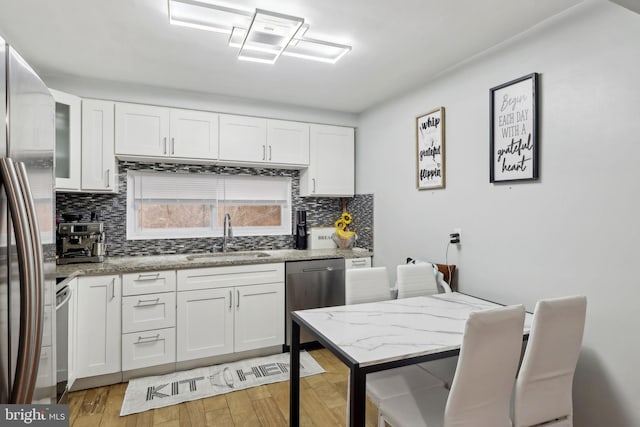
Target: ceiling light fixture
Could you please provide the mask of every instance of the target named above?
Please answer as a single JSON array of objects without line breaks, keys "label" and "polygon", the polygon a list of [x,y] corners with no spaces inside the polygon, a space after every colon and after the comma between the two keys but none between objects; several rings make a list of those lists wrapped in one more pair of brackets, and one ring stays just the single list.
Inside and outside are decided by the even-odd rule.
[{"label": "ceiling light fixture", "polygon": [[304,37],[310,25],[304,23],[304,19],[261,9],[250,11],[236,9],[199,0],[169,0],[169,23],[176,25],[229,34],[228,46],[239,48],[238,59],[257,62],[272,64],[282,55],[330,63],[335,63],[351,50],[350,46]]}]

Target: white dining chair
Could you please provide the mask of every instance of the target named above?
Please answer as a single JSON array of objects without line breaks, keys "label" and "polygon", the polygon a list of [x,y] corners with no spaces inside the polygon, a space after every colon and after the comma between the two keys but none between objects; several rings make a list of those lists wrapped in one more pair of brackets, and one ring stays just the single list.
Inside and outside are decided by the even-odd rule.
[{"label": "white dining chair", "polygon": [[[403,264],[397,266],[397,277],[396,286],[398,299],[419,296],[426,296],[440,293],[436,276],[438,272],[437,267],[429,263],[423,263],[421,264]],[[443,280],[444,292],[451,292],[450,288]]]},{"label": "white dining chair", "polygon": [[511,395],[520,358],[525,312],[523,306],[519,305],[475,312],[471,313],[466,323],[456,371],[450,391],[443,387],[414,390],[410,393],[383,400],[380,407],[379,418],[379,426],[384,426],[385,422],[395,427],[407,426],[450,427],[511,427],[510,410]]},{"label": "white dining chair", "polygon": [[391,291],[386,267],[374,267],[372,268],[347,269],[345,273],[345,304],[349,305],[353,304],[375,302],[389,300],[391,296]]},{"label": "white dining chair", "polygon": [[586,312],[586,296],[574,296],[538,301],[535,308],[534,317],[527,346],[516,383],[514,402],[514,427],[542,426],[547,427],[573,427],[572,386],[574,374],[582,343]]},{"label": "white dining chair", "polygon": [[[435,386],[443,386],[444,383],[416,365],[412,365],[404,367],[368,374],[366,379],[367,393],[372,402],[377,406],[386,398],[409,392],[412,388],[421,388]],[[391,292],[386,267],[373,267],[375,268],[350,269],[345,272],[345,301],[346,305],[382,301],[391,299]]]},{"label": "white dining chair", "polygon": [[[426,296],[440,293],[437,277],[441,274],[435,265],[427,262],[422,262],[418,264],[403,264],[397,266],[397,279],[396,286],[398,299],[419,296]],[[425,370],[436,377],[448,387],[452,381],[457,363],[457,358],[451,357],[418,364],[417,366]],[[443,279],[440,284],[445,293],[451,293],[451,289]]]}]

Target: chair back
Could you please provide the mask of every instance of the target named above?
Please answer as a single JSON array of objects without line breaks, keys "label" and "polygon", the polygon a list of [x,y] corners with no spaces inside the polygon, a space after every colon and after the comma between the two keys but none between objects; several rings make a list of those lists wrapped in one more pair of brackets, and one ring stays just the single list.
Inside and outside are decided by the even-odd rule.
[{"label": "chair back", "polygon": [[572,387],[574,374],[582,343],[586,312],[586,296],[575,296],[537,301],[529,339],[516,384],[514,403],[514,427],[531,426],[557,419],[566,421],[561,425],[571,426],[573,417],[572,398]]},{"label": "chair back", "polygon": [[445,409],[444,420],[444,427],[511,427],[510,410],[511,395],[520,358],[525,314],[523,305],[519,305],[476,312],[471,313],[466,323],[465,331],[456,370]]},{"label": "chair back", "polygon": [[390,300],[391,291],[389,285],[389,281],[386,267],[372,267],[374,268],[347,269],[345,273],[345,305]]},{"label": "chair back", "polygon": [[427,263],[421,264],[406,264],[397,266],[397,286],[398,294],[397,298],[408,298],[418,296],[426,296],[439,293],[433,264]]}]

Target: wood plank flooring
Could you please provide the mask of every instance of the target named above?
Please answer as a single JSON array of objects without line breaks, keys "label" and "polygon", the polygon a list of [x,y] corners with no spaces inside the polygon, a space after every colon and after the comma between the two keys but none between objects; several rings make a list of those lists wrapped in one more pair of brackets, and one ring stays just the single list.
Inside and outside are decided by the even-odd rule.
[{"label": "wood plank flooring", "polygon": [[[119,414],[127,384],[125,383],[70,393],[69,401],[70,427],[101,427],[112,426],[135,427],[221,426],[228,427],[252,426],[274,427],[287,426],[289,417],[289,381],[284,381],[193,401],[122,417]],[[345,426],[346,414],[348,369],[326,349],[318,349],[309,352],[326,371],[322,374],[301,379],[301,399],[300,422],[301,426],[325,427],[330,426]],[[373,427],[377,425],[375,405],[367,401],[367,427]]]}]

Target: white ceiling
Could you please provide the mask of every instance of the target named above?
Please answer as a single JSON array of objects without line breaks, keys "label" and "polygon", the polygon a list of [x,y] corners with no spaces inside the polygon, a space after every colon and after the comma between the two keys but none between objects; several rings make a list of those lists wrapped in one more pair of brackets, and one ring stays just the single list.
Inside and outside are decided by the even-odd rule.
[{"label": "white ceiling", "polygon": [[425,84],[430,78],[460,62],[499,43],[578,3],[583,0],[388,0],[246,0],[226,1],[227,5],[237,8],[260,8],[301,17],[311,26],[306,36],[351,45],[353,50],[335,65],[282,56],[274,66],[237,60],[237,50],[226,45],[228,35],[169,25],[166,0],[0,0],[0,32],[45,77],[73,76],[163,87],[277,102],[354,113],[360,112],[384,100]]}]

